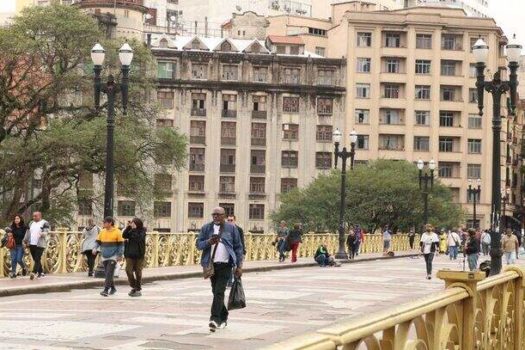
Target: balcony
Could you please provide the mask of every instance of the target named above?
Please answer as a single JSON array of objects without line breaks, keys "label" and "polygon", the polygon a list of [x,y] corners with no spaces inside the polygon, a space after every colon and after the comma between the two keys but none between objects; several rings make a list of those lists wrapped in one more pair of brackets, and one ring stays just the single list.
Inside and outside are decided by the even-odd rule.
[{"label": "balcony", "polygon": [[236,144],[236,138],[234,137],[221,137],[221,145],[226,146],[235,146]]},{"label": "balcony", "polygon": [[266,171],[265,166],[266,165],[251,165],[250,170],[251,173],[256,174],[265,174]]},{"label": "balcony", "polygon": [[260,146],[265,147],[266,145],[266,138],[252,138],[251,141],[251,145],[254,146]]},{"label": "balcony", "polygon": [[259,111],[253,110],[252,113],[252,118],[257,119],[267,119],[267,111]]},{"label": "balcony", "polygon": [[225,173],[235,173],[236,164],[220,164],[220,172]]},{"label": "balcony", "polygon": [[191,111],[191,116],[205,117],[206,115],[206,109],[204,108],[192,108]]},{"label": "balcony", "polygon": [[189,170],[192,171],[199,172],[203,172],[205,167],[205,165],[203,164],[190,164]]},{"label": "balcony", "polygon": [[190,143],[195,144],[200,144],[204,145],[205,143],[205,136],[190,136]]},{"label": "balcony", "polygon": [[237,111],[235,110],[222,110],[222,117],[225,118],[236,118],[237,116]]}]

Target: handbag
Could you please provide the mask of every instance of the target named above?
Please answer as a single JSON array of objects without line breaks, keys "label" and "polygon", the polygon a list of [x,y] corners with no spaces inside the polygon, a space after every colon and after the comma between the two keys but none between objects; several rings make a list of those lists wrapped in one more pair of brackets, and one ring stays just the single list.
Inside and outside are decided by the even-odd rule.
[{"label": "handbag", "polygon": [[[214,260],[216,252],[218,246],[217,242],[212,249],[212,252],[210,260],[207,267],[203,267],[203,275],[204,279],[206,279],[211,278],[214,274]],[[223,230],[223,226],[221,225],[219,232],[219,242],[222,235]]]},{"label": "handbag", "polygon": [[11,250],[15,248],[16,246],[16,244],[15,240],[13,236],[9,236],[7,239],[6,245],[6,248]]},{"label": "handbag", "polygon": [[235,278],[232,286],[230,292],[228,300],[228,310],[232,310],[241,309],[246,307],[246,302],[245,295],[241,280],[240,278]]}]

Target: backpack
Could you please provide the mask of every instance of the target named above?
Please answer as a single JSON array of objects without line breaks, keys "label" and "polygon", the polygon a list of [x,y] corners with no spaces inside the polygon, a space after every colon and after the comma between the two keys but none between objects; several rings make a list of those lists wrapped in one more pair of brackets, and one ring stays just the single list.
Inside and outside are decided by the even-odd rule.
[{"label": "backpack", "polygon": [[490,234],[486,233],[483,238],[482,241],[485,244],[491,244],[491,238]]}]

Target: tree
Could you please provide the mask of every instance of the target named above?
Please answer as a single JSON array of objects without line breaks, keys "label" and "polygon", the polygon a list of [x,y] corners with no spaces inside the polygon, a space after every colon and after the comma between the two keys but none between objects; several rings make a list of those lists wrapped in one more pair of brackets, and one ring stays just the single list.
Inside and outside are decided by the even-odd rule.
[{"label": "tree", "polygon": [[[107,51],[104,72],[119,73],[118,50],[123,40],[106,40],[99,30],[96,21],[73,6],[52,5],[47,7],[31,7],[24,10],[11,26],[0,29],[0,132],[0,173],[1,217],[5,222],[16,214],[36,209],[41,210],[56,224],[71,225],[70,221],[79,201],[100,207],[103,196],[97,188],[83,185],[82,178],[102,176],[105,170],[106,109],[104,103],[99,111],[94,109],[92,70],[90,51],[95,42],[101,42]],[[155,80],[155,66],[151,53],[142,43],[130,41],[135,53],[130,78],[130,96],[127,116],[117,110],[116,125],[115,173],[120,189],[147,211],[151,206],[152,200],[163,194],[154,185],[154,173],[170,173],[183,167],[186,155],[186,138],[171,128],[160,129],[153,127],[161,109],[149,99]]]},{"label": "tree", "polygon": [[[420,228],[423,223],[423,203],[422,194],[419,188],[417,168],[407,161],[375,160],[366,165],[357,165],[354,170],[347,173],[346,197],[347,197],[344,219],[346,226],[358,224],[372,232],[388,224],[395,229],[406,231],[413,227]],[[272,215],[273,221],[301,222],[307,230],[336,232],[339,225],[340,183],[340,171],[334,170],[330,174],[321,175],[305,188],[297,189],[282,195],[280,208]],[[453,203],[451,191],[436,178],[434,187],[429,196],[429,222],[438,227],[452,227],[458,225],[462,219],[462,211],[459,205]]]}]

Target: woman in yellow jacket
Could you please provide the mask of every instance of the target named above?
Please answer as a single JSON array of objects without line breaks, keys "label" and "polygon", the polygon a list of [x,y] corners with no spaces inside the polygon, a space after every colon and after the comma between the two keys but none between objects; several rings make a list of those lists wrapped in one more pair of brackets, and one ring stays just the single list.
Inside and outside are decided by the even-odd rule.
[{"label": "woman in yellow jacket", "polygon": [[448,249],[447,240],[447,235],[445,231],[443,230],[442,230],[439,236],[439,250],[441,254],[443,254],[447,253],[447,247]]}]

